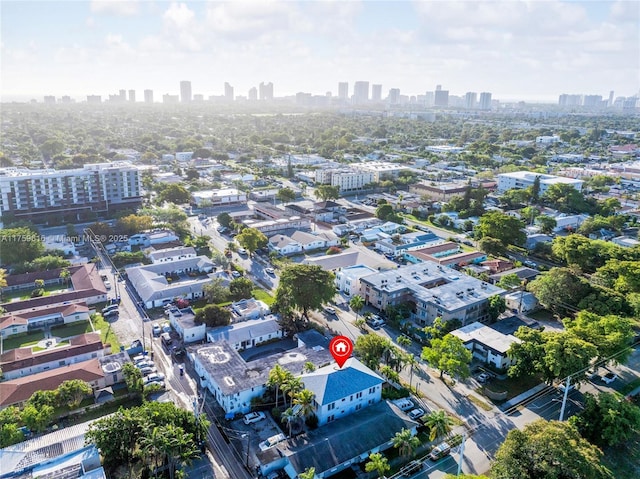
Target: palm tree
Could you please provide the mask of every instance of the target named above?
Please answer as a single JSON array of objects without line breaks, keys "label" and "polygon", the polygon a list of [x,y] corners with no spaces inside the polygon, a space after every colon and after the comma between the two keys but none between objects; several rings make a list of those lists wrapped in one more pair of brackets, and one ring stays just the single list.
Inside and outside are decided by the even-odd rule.
[{"label": "palm tree", "polygon": [[366,472],[370,472],[377,471],[379,477],[382,478],[386,472],[390,471],[390,466],[386,457],[379,453],[372,453],[369,457],[369,461],[366,463],[365,468]]},{"label": "palm tree", "polygon": [[267,386],[275,389],[275,406],[277,409],[278,405],[279,393],[280,389],[285,382],[287,378],[287,371],[278,364],[276,364],[270,371],[268,377]]},{"label": "palm tree", "polygon": [[364,300],[361,296],[357,295],[354,295],[349,302],[350,307],[353,309],[356,314],[356,322],[358,318],[358,313],[363,309],[364,305]]},{"label": "palm tree", "polygon": [[288,426],[289,437],[292,437],[291,436],[292,423],[297,419],[297,415],[294,412],[292,408],[288,408],[282,413],[281,418],[282,422],[287,424]]},{"label": "palm tree", "polygon": [[364,326],[366,325],[366,320],[362,318],[359,318],[354,321],[354,325],[360,329],[360,330],[364,330]]},{"label": "palm tree", "polygon": [[314,466],[309,468],[305,469],[305,471],[298,474],[299,479],[314,479],[315,475],[315,470]]},{"label": "palm tree", "polygon": [[315,371],[316,367],[311,361],[306,361],[303,367],[303,372],[305,372],[309,373]]},{"label": "palm tree", "polygon": [[71,275],[68,269],[64,268],[65,269],[62,269],[59,275],[59,278],[63,280],[64,280],[66,286],[68,287]]},{"label": "palm tree", "polygon": [[163,436],[165,440],[162,451],[169,467],[169,475],[170,479],[174,479],[176,469],[179,464],[184,465],[188,463],[192,459],[198,455],[198,450],[191,436],[185,432],[183,428],[169,424],[158,429],[163,429]]},{"label": "palm tree", "polygon": [[303,389],[302,380],[298,377],[293,376],[290,372],[285,382],[281,388],[282,392],[285,397],[285,407],[286,405],[286,396],[288,396],[292,399],[290,404],[293,404],[293,399],[295,395]]},{"label": "palm tree", "polygon": [[426,418],[424,422],[426,426],[430,429],[429,439],[432,441],[439,437],[446,436],[450,431],[453,425],[453,419],[443,410],[431,412]]},{"label": "palm tree", "polygon": [[418,364],[418,361],[415,355],[409,353],[407,357],[407,361],[406,362],[410,367],[410,390],[412,386],[412,379],[414,371],[414,367]]},{"label": "palm tree", "polygon": [[159,464],[163,457],[163,449],[165,441],[164,432],[162,428],[156,426],[152,429],[147,429],[147,432],[141,438],[141,451],[142,459],[149,462],[149,463],[152,468],[153,475],[157,478]]},{"label": "palm tree", "polygon": [[403,428],[399,433],[398,431],[392,439],[393,446],[399,450],[400,456],[407,457],[411,456],[414,450],[420,445],[420,441],[418,437],[416,437],[410,429]]},{"label": "palm tree", "polygon": [[297,393],[293,399],[293,403],[300,406],[300,410],[299,414],[306,418],[315,412],[314,408],[314,404],[315,396],[313,392],[307,389],[303,389]]},{"label": "palm tree", "polygon": [[380,374],[385,377],[388,381],[398,383],[400,379],[399,374],[391,367],[387,365],[385,365],[380,368]]}]

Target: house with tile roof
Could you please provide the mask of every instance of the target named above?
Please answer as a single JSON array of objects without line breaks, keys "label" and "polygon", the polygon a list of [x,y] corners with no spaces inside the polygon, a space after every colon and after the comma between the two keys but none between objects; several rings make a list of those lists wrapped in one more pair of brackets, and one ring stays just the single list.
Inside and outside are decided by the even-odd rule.
[{"label": "house with tile roof", "polygon": [[108,355],[111,347],[103,344],[98,333],[87,333],[71,338],[68,344],[59,345],[36,352],[30,347],[19,348],[8,351],[0,355],[0,366],[5,380],[9,380],[24,377],[60,367]]},{"label": "house with tile roof", "polygon": [[382,385],[385,381],[376,373],[367,367],[355,358],[350,358],[341,368],[334,363],[301,376],[304,387],[314,393],[314,411],[319,420],[318,425],[323,425],[377,403],[381,401]]},{"label": "house with tile roof", "polygon": [[5,337],[48,326],[53,326],[82,321],[88,321],[92,311],[83,301],[82,303],[64,304],[23,309],[7,313],[0,317],[0,336]]}]

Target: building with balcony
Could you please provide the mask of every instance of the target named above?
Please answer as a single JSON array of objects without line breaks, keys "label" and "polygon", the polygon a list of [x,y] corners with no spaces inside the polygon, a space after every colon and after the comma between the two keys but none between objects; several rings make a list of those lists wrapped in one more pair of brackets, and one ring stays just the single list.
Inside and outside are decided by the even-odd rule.
[{"label": "building with balcony", "polygon": [[503,193],[510,189],[524,189],[533,186],[537,176],[540,180],[540,195],[544,194],[547,189],[552,185],[557,184],[567,184],[572,186],[580,192],[584,181],[576,179],[525,171],[505,173],[497,175],[498,184],[497,187],[499,193]]}]

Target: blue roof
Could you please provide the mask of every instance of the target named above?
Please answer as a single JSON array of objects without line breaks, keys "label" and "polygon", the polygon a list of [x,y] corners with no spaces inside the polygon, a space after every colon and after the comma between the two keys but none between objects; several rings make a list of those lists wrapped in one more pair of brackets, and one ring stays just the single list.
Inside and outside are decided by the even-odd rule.
[{"label": "blue roof", "polygon": [[311,373],[303,375],[301,378],[306,388],[312,391],[315,395],[315,399],[318,404],[323,405],[328,404],[378,385],[382,384],[384,381],[381,377],[354,358],[350,358],[343,368],[340,368],[335,364],[321,368]]}]

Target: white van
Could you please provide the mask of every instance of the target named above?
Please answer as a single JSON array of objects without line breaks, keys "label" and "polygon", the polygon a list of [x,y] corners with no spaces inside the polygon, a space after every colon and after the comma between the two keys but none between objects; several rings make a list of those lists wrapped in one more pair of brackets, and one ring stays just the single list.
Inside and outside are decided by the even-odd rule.
[{"label": "white van", "polygon": [[393,404],[403,411],[407,411],[412,409],[415,407],[413,402],[408,398],[400,398],[402,399],[397,399],[392,401]]}]

